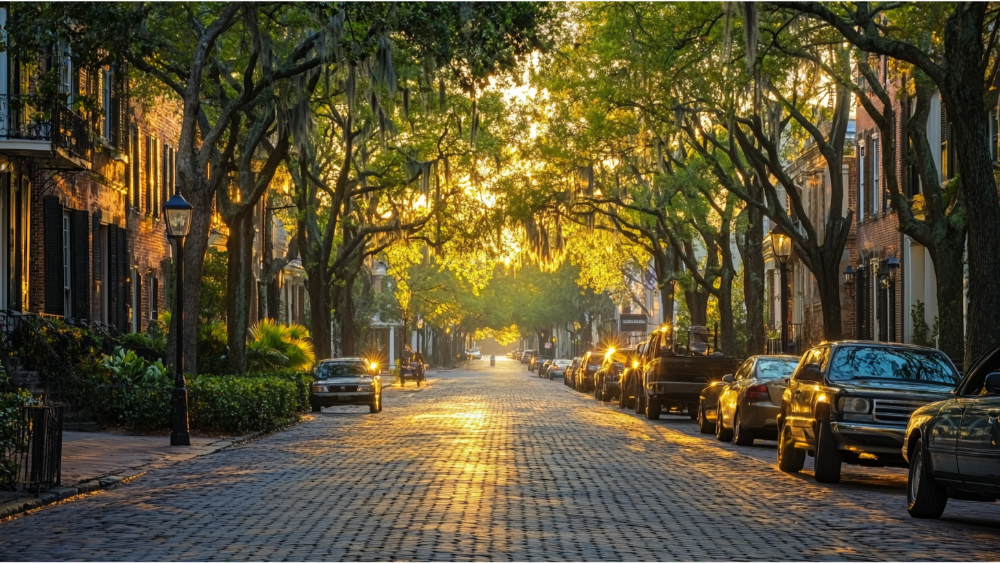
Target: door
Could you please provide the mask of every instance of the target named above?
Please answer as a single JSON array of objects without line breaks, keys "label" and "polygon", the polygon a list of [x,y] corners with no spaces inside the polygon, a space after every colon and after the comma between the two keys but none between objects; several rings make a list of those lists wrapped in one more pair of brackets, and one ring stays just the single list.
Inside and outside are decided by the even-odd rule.
[{"label": "door", "polygon": [[982,395],[977,397],[961,398],[964,408],[957,443],[956,454],[959,472],[966,488],[994,494],[1000,493],[1000,416],[1000,396],[992,395]]},{"label": "door", "polygon": [[930,464],[935,476],[944,479],[960,481],[960,477],[956,455],[956,449],[960,426],[962,422],[965,399],[950,399],[943,405],[938,415],[927,429],[925,437],[925,448],[930,459]]}]

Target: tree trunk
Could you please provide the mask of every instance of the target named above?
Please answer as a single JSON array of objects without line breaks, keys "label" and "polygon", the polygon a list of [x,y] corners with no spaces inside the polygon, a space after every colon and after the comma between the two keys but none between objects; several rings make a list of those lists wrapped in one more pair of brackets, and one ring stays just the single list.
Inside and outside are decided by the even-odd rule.
[{"label": "tree trunk", "polygon": [[340,305],[338,308],[337,313],[340,320],[341,334],[341,346],[344,356],[352,356],[356,355],[356,330],[353,289],[353,278],[351,278],[341,292]]},{"label": "tree trunk", "polygon": [[325,283],[320,267],[314,265],[307,270],[306,286],[310,299],[311,337],[317,359],[333,358],[333,352],[331,348],[331,310],[329,298],[329,290]]},{"label": "tree trunk", "polygon": [[707,322],[707,317],[708,293],[702,288],[696,285],[692,290],[685,289],[684,293],[690,316],[690,322],[691,326],[706,326]]},{"label": "tree trunk", "polygon": [[243,213],[228,225],[230,232],[227,241],[227,276],[229,287],[226,296],[228,363],[234,373],[242,374],[246,373],[246,349],[249,324],[251,293],[253,282],[252,272],[254,227],[251,213]]},{"label": "tree trunk", "polygon": [[[964,339],[964,316],[962,299],[964,280],[963,254],[945,246],[948,250],[936,253],[932,258],[937,285],[938,315],[939,326],[938,347],[956,363],[962,363],[968,361],[963,357]],[[932,327],[933,319],[927,324]],[[965,363],[966,368],[971,364]],[[907,310],[903,314],[910,314]]]},{"label": "tree trunk", "polygon": [[[819,273],[813,272],[814,278],[817,284],[817,288],[820,295],[824,330],[824,339],[828,341],[834,341],[842,339],[842,329],[840,282],[839,259],[834,267],[825,267],[825,264],[821,264]],[[789,296],[794,298],[790,287]],[[794,286],[790,278],[789,285]]]},{"label": "tree trunk", "polygon": [[735,330],[732,297],[733,272],[724,268],[720,280],[718,303],[720,318],[720,345],[722,354],[727,357],[736,357],[736,349]]},{"label": "tree trunk", "polygon": [[744,269],[743,280],[744,303],[746,308],[746,322],[747,356],[762,354],[766,352],[766,336],[764,331],[765,267],[763,256],[763,218],[760,210],[752,206],[748,206],[745,212],[748,222],[748,227],[743,239],[743,243],[739,248]]}]

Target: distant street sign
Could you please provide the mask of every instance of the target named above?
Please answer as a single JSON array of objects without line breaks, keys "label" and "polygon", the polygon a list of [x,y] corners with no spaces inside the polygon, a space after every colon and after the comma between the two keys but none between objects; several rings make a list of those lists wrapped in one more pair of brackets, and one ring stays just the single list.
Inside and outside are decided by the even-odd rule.
[{"label": "distant street sign", "polygon": [[647,319],[646,315],[640,314],[622,314],[620,317],[620,332],[641,332],[645,333],[647,329]]}]

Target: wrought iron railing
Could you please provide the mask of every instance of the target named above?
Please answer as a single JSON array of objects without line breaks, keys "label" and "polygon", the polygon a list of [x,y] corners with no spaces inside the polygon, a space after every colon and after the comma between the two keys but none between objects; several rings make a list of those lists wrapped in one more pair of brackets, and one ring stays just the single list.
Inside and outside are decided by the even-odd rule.
[{"label": "wrought iron railing", "polygon": [[[67,337],[63,335],[48,321],[36,315],[7,310],[0,310],[0,360],[12,378],[20,374],[34,374],[44,387],[43,397],[48,404],[79,404],[79,397],[87,383],[75,373],[73,369],[64,359],[62,354],[56,352],[56,348],[65,351],[71,347]],[[53,339],[53,344],[40,332],[47,328],[47,335]]]},{"label": "wrought iron railing", "polygon": [[56,405],[22,407],[22,418],[18,441],[25,446],[18,461],[19,469],[18,485],[27,491],[37,494],[43,490],[59,485],[61,480],[61,465],[64,407]]},{"label": "wrought iron railing", "polygon": [[2,94],[0,98],[0,139],[11,139],[48,141],[81,159],[90,160],[93,145],[91,139],[90,128],[86,120],[64,105],[56,103],[51,109],[45,109],[35,104],[31,96],[11,94]]}]

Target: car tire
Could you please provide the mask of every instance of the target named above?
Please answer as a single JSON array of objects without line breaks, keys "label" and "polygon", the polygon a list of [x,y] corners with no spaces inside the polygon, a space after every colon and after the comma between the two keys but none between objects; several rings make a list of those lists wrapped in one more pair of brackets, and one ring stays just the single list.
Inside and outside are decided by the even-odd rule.
[{"label": "car tire", "polygon": [[316,413],[321,412],[323,407],[318,405],[311,405],[311,412]]},{"label": "car tire", "polygon": [[692,403],[687,406],[688,415],[691,420],[697,420],[698,415],[699,403]]},{"label": "car tire", "polygon": [[733,438],[733,431],[724,427],[723,416],[720,408],[717,412],[716,425],[716,436],[718,441],[723,442],[731,442]]},{"label": "car tire", "polygon": [[645,415],[648,420],[657,420],[660,418],[661,410],[661,406],[658,397],[648,397],[645,406]]},{"label": "car tire", "polygon": [[626,393],[623,386],[621,393],[620,391],[618,399],[618,405],[620,410],[626,410],[628,402],[627,391]]},{"label": "car tire", "polygon": [[780,471],[787,473],[797,473],[801,471],[804,465],[806,454],[805,450],[796,448],[794,444],[794,439],[791,433],[791,428],[785,424],[779,432],[779,440],[777,456],[778,467]]},{"label": "car tire", "polygon": [[635,414],[645,414],[645,406],[646,398],[644,393],[644,389],[637,390],[637,394],[635,402]]},{"label": "car tire", "polygon": [[700,433],[706,435],[714,433],[715,429],[714,425],[708,421],[704,411],[704,405],[700,404],[698,410],[698,418],[697,420],[699,428]]},{"label": "car tire", "polygon": [[842,457],[828,422],[820,422],[817,434],[817,442],[815,454],[815,477],[817,482],[824,483],[838,483],[841,477]]},{"label": "car tire", "polygon": [[745,427],[742,423],[740,411],[738,410],[734,413],[733,434],[733,438],[735,443],[740,446],[749,446],[753,445],[755,439],[752,430]]},{"label": "car tire", "polygon": [[907,489],[907,510],[912,517],[924,519],[936,519],[941,516],[945,508],[948,498],[946,488],[935,482],[929,470],[921,439],[915,443],[909,466]]}]

